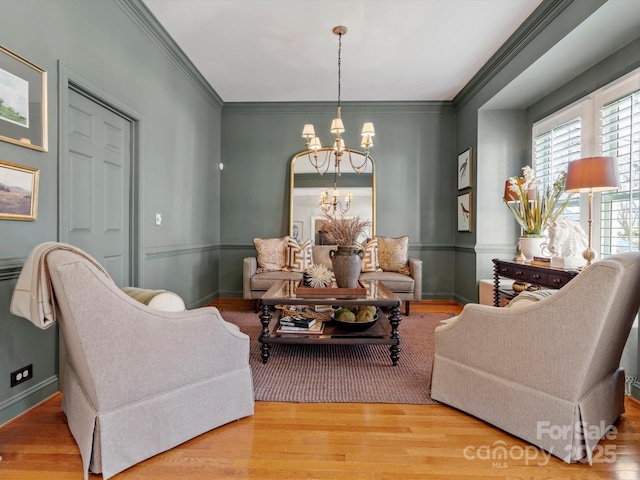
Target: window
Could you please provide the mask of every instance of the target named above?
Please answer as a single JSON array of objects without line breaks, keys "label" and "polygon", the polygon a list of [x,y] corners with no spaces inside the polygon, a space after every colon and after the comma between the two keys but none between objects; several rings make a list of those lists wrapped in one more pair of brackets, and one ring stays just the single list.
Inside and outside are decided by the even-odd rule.
[{"label": "window", "polygon": [[[578,116],[562,124],[545,131],[534,138],[534,157],[533,166],[536,176],[540,180],[543,189],[550,187],[558,178],[561,174],[567,171],[567,165],[569,161],[581,158],[581,131],[582,117]],[[580,212],[579,207],[579,198],[575,197],[569,203],[563,215],[564,217],[579,221]]]},{"label": "window", "polygon": [[[621,185],[619,190],[594,194],[592,245],[603,256],[639,248],[640,206],[640,70],[637,70],[555,114],[533,125],[533,169],[543,185],[547,185],[555,180],[561,172],[566,171],[568,162],[576,159],[597,155],[613,156],[618,159]],[[583,228],[587,230],[587,217],[583,212],[587,212],[586,195],[574,195],[563,216],[575,220],[582,220]]]},{"label": "window", "polygon": [[601,150],[603,155],[617,157],[620,176],[621,188],[615,191],[603,192],[601,202],[600,235],[602,256],[630,250],[637,250],[639,246],[639,206],[640,184],[640,89],[624,97],[604,105],[601,111]]}]

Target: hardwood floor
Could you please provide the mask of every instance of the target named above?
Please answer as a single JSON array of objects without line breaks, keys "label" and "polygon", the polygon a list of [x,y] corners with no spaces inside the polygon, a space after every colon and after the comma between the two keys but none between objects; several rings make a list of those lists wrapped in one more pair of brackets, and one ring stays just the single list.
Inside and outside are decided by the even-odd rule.
[{"label": "hardwood floor", "polygon": [[[566,464],[554,457],[548,458],[528,444],[481,421],[445,405],[354,404],[308,404],[257,402],[254,416],[218,428],[131,468],[112,478],[117,480],[132,479],[249,479],[266,480],[287,479],[350,480],[423,479],[491,479],[507,477],[513,479],[640,479],[640,402],[627,397],[626,412],[616,424],[617,433],[600,443],[600,456],[595,464]],[[56,480],[82,479],[82,467],[79,453],[60,407],[61,395],[57,395],[0,428],[0,480],[31,479]],[[422,302],[410,305],[412,312],[457,312],[461,307],[451,302]],[[253,309],[253,303],[230,299],[215,303],[222,310]],[[494,458],[502,445],[508,452],[506,458]],[[90,475],[90,479],[100,479],[99,475]]]}]

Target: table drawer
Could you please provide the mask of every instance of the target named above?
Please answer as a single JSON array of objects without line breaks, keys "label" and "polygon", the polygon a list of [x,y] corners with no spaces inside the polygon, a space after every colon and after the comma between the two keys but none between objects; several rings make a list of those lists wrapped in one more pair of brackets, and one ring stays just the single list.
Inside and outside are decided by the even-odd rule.
[{"label": "table drawer", "polygon": [[527,272],[527,280],[531,283],[539,285],[543,285],[546,286],[548,281],[548,274],[543,272],[540,272],[534,271],[532,272]]},{"label": "table drawer", "polygon": [[503,276],[509,278],[511,278],[512,272],[512,268],[511,266],[503,265],[496,265],[497,273],[499,276]]},{"label": "table drawer", "polygon": [[564,286],[570,281],[572,277],[564,275],[560,275],[551,273],[548,276],[548,286],[558,289]]},{"label": "table drawer", "polygon": [[516,265],[516,266],[511,267],[511,278],[514,279],[524,281],[528,281],[528,277],[526,269],[520,267]]}]

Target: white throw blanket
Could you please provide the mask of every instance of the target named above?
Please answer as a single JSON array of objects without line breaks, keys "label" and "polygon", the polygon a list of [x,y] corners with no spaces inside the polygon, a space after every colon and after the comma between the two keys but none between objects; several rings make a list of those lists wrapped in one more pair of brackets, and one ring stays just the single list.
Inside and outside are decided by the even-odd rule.
[{"label": "white throw blanket", "polygon": [[53,325],[56,319],[56,312],[55,301],[50,278],[46,261],[46,257],[50,252],[60,249],[72,251],[88,259],[109,278],[109,274],[89,255],[80,249],[68,244],[56,242],[45,242],[35,247],[29,254],[25,262],[12,295],[10,310],[12,314],[25,318],[41,329],[45,329]]}]

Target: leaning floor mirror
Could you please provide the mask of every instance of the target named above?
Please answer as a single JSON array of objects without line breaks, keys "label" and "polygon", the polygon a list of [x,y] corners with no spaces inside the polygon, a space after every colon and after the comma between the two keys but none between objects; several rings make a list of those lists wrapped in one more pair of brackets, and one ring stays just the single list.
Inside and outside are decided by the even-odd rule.
[{"label": "leaning floor mirror", "polygon": [[311,151],[300,152],[293,157],[290,164],[290,183],[289,234],[300,242],[310,240],[318,246],[325,243],[322,233],[322,226],[325,221],[325,212],[339,218],[352,218],[357,216],[372,223],[366,236],[371,237],[375,236],[375,163],[371,156],[357,150],[345,149],[339,167],[336,165],[335,154],[331,148],[323,148],[317,151],[317,160]]}]

